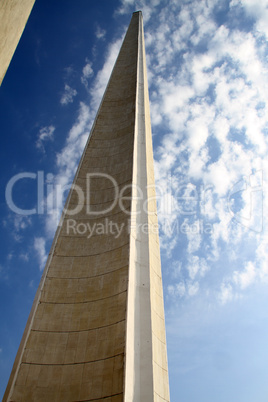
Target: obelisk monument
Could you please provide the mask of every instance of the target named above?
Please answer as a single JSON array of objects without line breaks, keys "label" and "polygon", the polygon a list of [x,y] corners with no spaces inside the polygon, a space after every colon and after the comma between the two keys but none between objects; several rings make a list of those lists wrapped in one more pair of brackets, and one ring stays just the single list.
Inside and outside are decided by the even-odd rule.
[{"label": "obelisk monument", "polygon": [[105,92],[82,157],[56,233],[17,355],[3,401],[133,401],[138,402],[169,401],[169,390],[163,297],[154,179],[153,156],[142,13],[137,11],[132,18]]}]

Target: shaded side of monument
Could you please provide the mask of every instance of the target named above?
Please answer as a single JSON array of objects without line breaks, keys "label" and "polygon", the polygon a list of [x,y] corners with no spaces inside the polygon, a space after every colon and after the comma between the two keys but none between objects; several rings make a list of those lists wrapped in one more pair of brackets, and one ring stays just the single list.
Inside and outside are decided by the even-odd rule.
[{"label": "shaded side of monument", "polygon": [[58,228],[13,367],[3,401],[91,401],[104,400],[111,401],[169,401],[169,392],[163,296],[154,181],[153,156],[143,30],[142,12],[135,12],[132,18],[82,157]]}]

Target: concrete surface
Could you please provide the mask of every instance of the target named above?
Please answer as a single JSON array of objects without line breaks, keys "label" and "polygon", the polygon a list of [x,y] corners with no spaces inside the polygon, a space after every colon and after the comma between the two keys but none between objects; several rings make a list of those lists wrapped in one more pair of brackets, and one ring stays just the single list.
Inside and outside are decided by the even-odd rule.
[{"label": "concrete surface", "polygon": [[4,77],[12,58],[20,39],[35,1],[36,0],[1,0],[0,3],[0,86],[2,82]]}]

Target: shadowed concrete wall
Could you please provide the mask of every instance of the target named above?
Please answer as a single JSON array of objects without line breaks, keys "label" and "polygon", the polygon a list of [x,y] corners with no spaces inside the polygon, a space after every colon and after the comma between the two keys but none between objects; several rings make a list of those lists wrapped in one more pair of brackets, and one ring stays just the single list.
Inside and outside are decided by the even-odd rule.
[{"label": "shadowed concrete wall", "polygon": [[[138,223],[149,224],[148,214],[143,211],[139,214],[134,214],[141,206],[134,197],[139,185],[147,200],[148,195],[147,184],[154,185],[152,147],[142,21],[142,14],[134,13],[105,93],[77,172],[74,182],[77,187],[70,192],[65,208],[73,214],[64,213],[55,237],[44,272],[12,371],[4,399],[12,401],[93,401],[97,400],[122,401],[169,401],[161,271],[159,253],[158,235],[142,234],[137,228]],[[113,181],[103,175],[110,175],[117,182],[119,192],[124,188],[123,199],[119,202]],[[89,232],[83,229],[88,225],[101,229],[88,238]],[[153,205],[152,223],[157,223],[155,203]],[[114,232],[115,225],[123,231],[119,234]],[[96,174],[90,181],[90,187],[87,174]]]},{"label": "shadowed concrete wall", "polygon": [[16,48],[22,34],[35,1],[36,0],[1,0],[0,3],[0,86],[1,84]]}]

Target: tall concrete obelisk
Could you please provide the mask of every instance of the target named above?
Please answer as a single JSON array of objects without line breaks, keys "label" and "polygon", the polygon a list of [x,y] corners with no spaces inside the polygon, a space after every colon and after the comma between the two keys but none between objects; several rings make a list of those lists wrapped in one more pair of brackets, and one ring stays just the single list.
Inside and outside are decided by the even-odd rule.
[{"label": "tall concrete obelisk", "polygon": [[[74,181],[73,189],[69,194],[63,215],[52,246],[44,272],[26,327],[3,401],[133,401],[138,402],[169,401],[169,390],[162,285],[154,181],[153,156],[142,17],[141,12],[135,12],[133,16],[94,123],[90,137],[80,162]],[[87,227],[95,228],[90,238]]]}]

